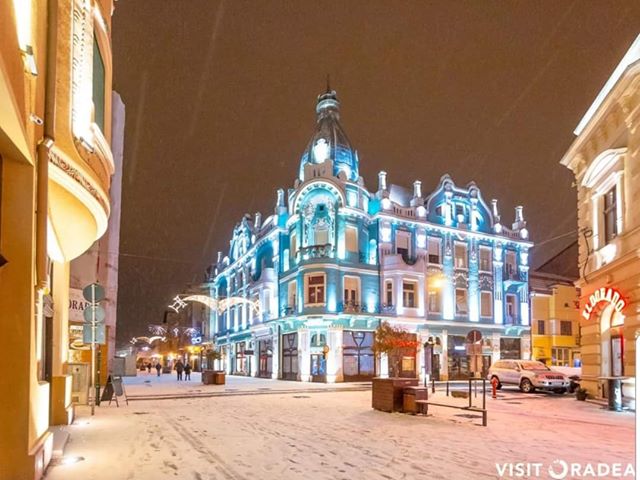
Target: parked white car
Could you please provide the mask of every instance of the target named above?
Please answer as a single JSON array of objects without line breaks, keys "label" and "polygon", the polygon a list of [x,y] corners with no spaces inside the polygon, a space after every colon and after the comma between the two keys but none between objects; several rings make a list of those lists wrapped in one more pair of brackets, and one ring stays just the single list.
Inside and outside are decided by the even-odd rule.
[{"label": "parked white car", "polygon": [[495,377],[498,381],[497,389],[499,389],[504,385],[517,385],[523,392],[528,393],[534,392],[537,389],[551,391],[558,393],[565,393],[570,385],[570,381],[568,377],[562,373],[550,370],[547,366],[540,362],[527,360],[501,360],[494,363],[489,369],[488,378],[491,382]]}]

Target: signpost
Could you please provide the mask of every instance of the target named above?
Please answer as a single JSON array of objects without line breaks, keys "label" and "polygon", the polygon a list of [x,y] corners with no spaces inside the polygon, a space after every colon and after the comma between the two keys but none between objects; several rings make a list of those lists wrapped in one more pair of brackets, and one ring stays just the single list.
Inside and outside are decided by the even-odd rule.
[{"label": "signpost", "polygon": [[91,304],[84,309],[85,328],[90,327],[91,361],[91,377],[90,390],[93,391],[90,402],[91,406],[91,415],[95,415],[95,406],[100,397],[100,385],[96,381],[96,357],[97,329],[99,322],[101,325],[103,339],[104,337],[104,326],[105,312],[103,307],[97,304],[105,298],[105,291],[103,287],[96,282],[87,286],[83,290],[83,296]]}]

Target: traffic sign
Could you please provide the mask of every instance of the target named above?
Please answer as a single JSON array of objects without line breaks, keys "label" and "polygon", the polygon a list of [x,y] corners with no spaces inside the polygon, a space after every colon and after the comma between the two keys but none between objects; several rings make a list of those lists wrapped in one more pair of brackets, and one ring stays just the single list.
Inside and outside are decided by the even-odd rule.
[{"label": "traffic sign", "polygon": [[88,285],[83,289],[83,295],[86,300],[90,302],[95,303],[102,301],[105,297],[105,292],[104,287],[97,283],[92,284]]},{"label": "traffic sign", "polygon": [[106,315],[105,311],[103,307],[99,305],[89,305],[84,309],[83,314],[84,320],[87,322],[91,322],[95,320],[95,321],[99,323],[104,321]]},{"label": "traffic sign", "polygon": [[[105,336],[105,324],[97,324],[95,328],[95,343],[102,344],[106,343]],[[83,323],[83,343],[87,344],[91,344],[92,334],[92,325],[89,323]]]}]

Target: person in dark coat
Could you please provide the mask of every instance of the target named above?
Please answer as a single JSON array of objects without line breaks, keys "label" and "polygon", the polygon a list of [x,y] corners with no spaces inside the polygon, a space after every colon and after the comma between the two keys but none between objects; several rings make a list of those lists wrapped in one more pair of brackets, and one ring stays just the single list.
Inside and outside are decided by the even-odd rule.
[{"label": "person in dark coat", "polygon": [[192,370],[190,363],[188,363],[184,366],[185,380],[190,380],[190,374]]},{"label": "person in dark coat", "polygon": [[146,364],[146,367],[149,375],[151,372],[152,366],[150,362]]},{"label": "person in dark coat", "polygon": [[179,381],[183,380],[183,378],[184,364],[179,360],[178,360],[175,365],[175,369],[177,373],[177,380]]},{"label": "person in dark coat", "polygon": [[159,377],[161,376],[161,372],[162,368],[161,364],[158,362],[155,366],[155,368],[157,372],[157,376]]}]

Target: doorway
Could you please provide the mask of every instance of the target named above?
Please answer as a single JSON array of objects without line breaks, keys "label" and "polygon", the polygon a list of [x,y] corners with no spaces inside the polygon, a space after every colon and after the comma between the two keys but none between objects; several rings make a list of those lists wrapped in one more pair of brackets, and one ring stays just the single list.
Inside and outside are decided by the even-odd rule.
[{"label": "doorway", "polygon": [[326,383],[326,362],[324,354],[311,354],[311,382]]}]

